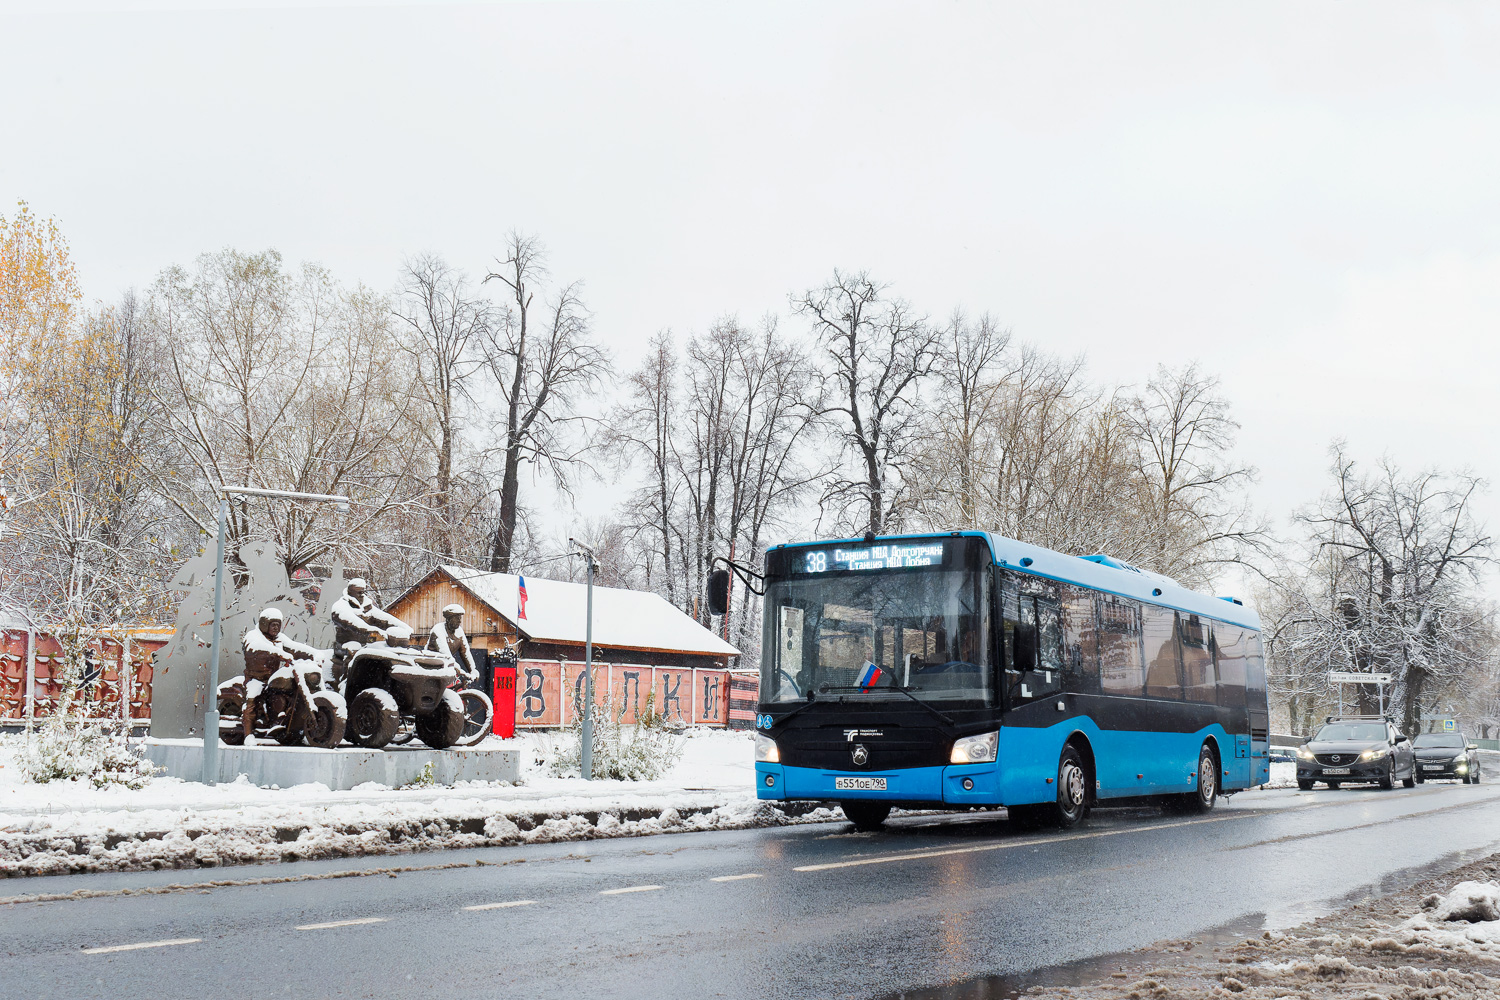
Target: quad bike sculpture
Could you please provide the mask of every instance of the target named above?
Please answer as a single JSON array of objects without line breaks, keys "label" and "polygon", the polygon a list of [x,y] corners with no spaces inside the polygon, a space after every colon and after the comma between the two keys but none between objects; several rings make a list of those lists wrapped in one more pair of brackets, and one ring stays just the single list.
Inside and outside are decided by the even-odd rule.
[{"label": "quad bike sculpture", "polygon": [[373,749],[382,748],[394,740],[405,726],[433,749],[446,749],[458,743],[465,730],[464,704],[457,690],[458,672],[451,657],[410,648],[411,628],[399,623],[384,630],[384,638],[351,650],[341,688],[350,706],[347,735],[351,743]]},{"label": "quad bike sculpture", "polygon": [[412,628],[364,599],[365,581],[355,578],[332,608],[335,628],[334,675],[350,708],[346,734],[351,743],[376,750],[390,744],[406,727],[431,748],[444,750],[458,743],[465,731],[464,703],[456,687],[459,676],[458,665],[446,649],[432,652],[410,648]]},{"label": "quad bike sculpture", "polygon": [[283,618],[277,609],[266,609],[259,617],[258,624],[243,636],[246,672],[219,685],[217,693],[221,740],[230,745],[253,744],[257,738],[269,738],[287,746],[306,745],[331,749],[343,740],[346,724],[345,700],[336,692],[323,688],[322,669],[323,652],[279,636]]}]

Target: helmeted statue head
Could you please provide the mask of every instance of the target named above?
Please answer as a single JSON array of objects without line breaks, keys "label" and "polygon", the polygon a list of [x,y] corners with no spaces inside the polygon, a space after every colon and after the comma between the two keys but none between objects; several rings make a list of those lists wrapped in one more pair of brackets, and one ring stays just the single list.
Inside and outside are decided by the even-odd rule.
[{"label": "helmeted statue head", "polygon": [[279,610],[273,607],[264,609],[259,615],[258,628],[267,638],[274,640],[278,637],[284,623],[283,613]]}]

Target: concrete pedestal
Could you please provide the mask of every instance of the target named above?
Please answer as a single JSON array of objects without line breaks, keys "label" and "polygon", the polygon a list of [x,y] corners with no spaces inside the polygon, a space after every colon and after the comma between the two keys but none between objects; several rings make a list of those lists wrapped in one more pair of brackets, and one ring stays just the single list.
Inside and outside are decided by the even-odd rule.
[{"label": "concrete pedestal", "polygon": [[[346,790],[369,781],[397,788],[419,779],[427,763],[433,764],[433,777],[437,784],[450,785],[458,781],[515,781],[519,776],[519,750],[511,748],[456,748],[440,752],[421,746],[391,747],[381,750],[346,747],[332,750],[273,746],[235,747],[219,745],[217,781],[232,784],[241,773],[258,786],[276,785],[282,788],[314,782],[325,784],[332,790]],[[202,780],[203,748],[201,740],[149,740],[144,744],[145,756],[172,776],[191,781]]]}]

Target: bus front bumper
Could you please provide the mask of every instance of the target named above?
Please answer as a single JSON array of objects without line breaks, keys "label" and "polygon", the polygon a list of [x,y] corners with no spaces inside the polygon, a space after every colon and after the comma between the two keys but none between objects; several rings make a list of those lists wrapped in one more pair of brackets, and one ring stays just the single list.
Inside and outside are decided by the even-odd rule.
[{"label": "bus front bumper", "polygon": [[[998,769],[995,763],[955,765],[874,771],[839,771],[765,763],[756,763],[757,797],[764,800],[884,800],[914,805],[949,806],[1000,806]],[[884,781],[884,789],[867,787]],[[854,787],[840,788],[841,779]]]}]

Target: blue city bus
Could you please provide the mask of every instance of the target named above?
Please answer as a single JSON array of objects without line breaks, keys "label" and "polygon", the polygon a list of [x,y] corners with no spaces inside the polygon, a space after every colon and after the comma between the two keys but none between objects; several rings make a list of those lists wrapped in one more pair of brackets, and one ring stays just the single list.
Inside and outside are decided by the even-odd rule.
[{"label": "blue city bus", "polygon": [[1013,821],[1072,827],[1099,801],[1155,800],[1196,811],[1212,810],[1219,796],[1269,781],[1267,692],[1259,618],[1236,599],[1207,597],[1104,555],[1071,556],[984,532],[957,532],[780,545],[766,552],[764,581],[764,641],[756,738],[756,781],[761,800],[837,800],[852,823],[867,830],[883,824],[892,806],[953,809],[1006,807]]}]

